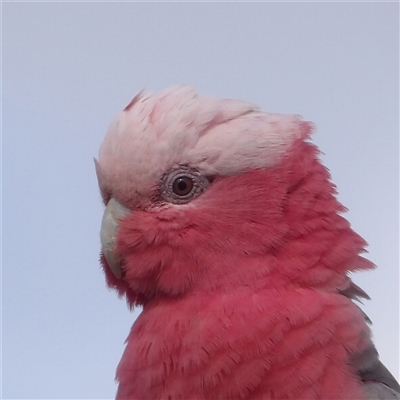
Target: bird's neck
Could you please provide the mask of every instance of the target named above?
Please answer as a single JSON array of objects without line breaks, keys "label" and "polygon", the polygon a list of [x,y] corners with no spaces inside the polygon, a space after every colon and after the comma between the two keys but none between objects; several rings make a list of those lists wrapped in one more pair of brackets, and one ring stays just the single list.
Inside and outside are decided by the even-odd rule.
[{"label": "bird's neck", "polygon": [[332,398],[341,399],[345,388],[352,398],[363,398],[361,386],[348,365],[352,354],[369,345],[369,332],[358,309],[345,296],[323,293],[313,290],[296,289],[279,291],[271,289],[262,293],[237,296],[231,294],[209,295],[193,295],[182,299],[151,301],[145,308],[133,327],[128,339],[127,347],[118,369],[117,378],[120,383],[119,398],[203,398],[212,398],[217,393],[219,398]]}]

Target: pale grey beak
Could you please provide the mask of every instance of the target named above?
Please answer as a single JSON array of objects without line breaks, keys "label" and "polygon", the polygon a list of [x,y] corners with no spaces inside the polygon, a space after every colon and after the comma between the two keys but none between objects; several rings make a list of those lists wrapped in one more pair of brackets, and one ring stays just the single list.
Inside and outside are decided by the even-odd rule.
[{"label": "pale grey beak", "polygon": [[101,225],[100,237],[101,241],[102,251],[111,270],[117,278],[121,278],[121,268],[120,261],[115,253],[116,243],[116,239],[118,231],[118,222],[127,215],[130,210],[124,206],[115,199],[111,198],[108,203],[104,212]]}]

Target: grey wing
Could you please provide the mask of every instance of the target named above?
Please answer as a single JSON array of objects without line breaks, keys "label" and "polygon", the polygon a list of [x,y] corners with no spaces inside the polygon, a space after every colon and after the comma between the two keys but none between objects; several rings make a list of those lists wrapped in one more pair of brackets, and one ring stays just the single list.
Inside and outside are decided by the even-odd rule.
[{"label": "grey wing", "polygon": [[[367,399],[374,400],[400,400],[400,386],[394,377],[378,358],[379,356],[375,347],[371,347],[356,359],[354,365],[357,369],[360,377],[364,384],[367,394]],[[365,360],[368,356],[369,360]]]},{"label": "grey wing", "polygon": [[374,382],[370,382],[365,384],[364,388],[365,387],[367,395],[368,400],[400,400],[400,393],[382,383]]},{"label": "grey wing", "polygon": [[[364,384],[367,395],[367,399],[372,400],[400,400],[400,386],[394,377],[379,359],[379,354],[372,342],[370,347],[361,353],[353,357],[351,362]],[[359,300],[359,297],[369,299],[369,296],[360,288],[351,281],[351,285],[345,290],[341,291],[341,294],[353,300]],[[370,319],[365,314],[361,309],[367,323],[371,323]]]},{"label": "grey wing", "polygon": [[383,384],[399,393],[400,393],[400,386],[394,377],[378,358],[379,356],[377,351],[374,346],[364,352],[364,354],[367,353],[370,357],[369,362],[363,366],[355,364],[356,367],[358,367],[358,372],[361,378],[364,383],[378,382]]}]

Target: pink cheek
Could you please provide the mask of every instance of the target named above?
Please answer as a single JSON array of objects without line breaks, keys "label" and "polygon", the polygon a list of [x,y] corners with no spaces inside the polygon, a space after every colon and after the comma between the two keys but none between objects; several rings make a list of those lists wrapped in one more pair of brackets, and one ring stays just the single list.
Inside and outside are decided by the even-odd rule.
[{"label": "pink cheek", "polygon": [[191,286],[197,274],[194,269],[194,265],[185,255],[178,251],[173,254],[171,248],[164,246],[160,246],[159,248],[155,247],[149,248],[145,251],[140,253],[129,253],[124,260],[124,278],[132,290],[140,292],[157,288],[157,291],[161,291],[172,295],[176,295],[183,292]]},{"label": "pink cheek", "polygon": [[168,208],[152,211],[134,211],[129,215],[120,223],[117,241],[117,252],[122,258],[126,258],[130,254],[139,254],[153,252],[155,247],[157,252],[166,251],[163,247],[168,247],[178,251],[181,248],[185,248],[190,240],[190,233],[192,220],[184,210],[172,208]]},{"label": "pink cheek", "polygon": [[134,212],[121,222],[120,228],[117,238],[117,253],[122,260],[123,278],[128,284],[132,290],[140,292],[157,289],[170,294],[178,294],[187,290],[199,276],[201,272],[197,262],[198,250],[204,247],[204,239],[198,229],[194,229],[188,222],[188,217],[182,210],[168,209],[157,213],[141,212]]},{"label": "pink cheek", "polygon": [[124,269],[128,278],[147,278],[154,274],[159,275],[162,270],[170,265],[171,259],[170,251],[162,247],[159,248],[153,247],[141,252],[132,252],[126,255],[124,259]]}]

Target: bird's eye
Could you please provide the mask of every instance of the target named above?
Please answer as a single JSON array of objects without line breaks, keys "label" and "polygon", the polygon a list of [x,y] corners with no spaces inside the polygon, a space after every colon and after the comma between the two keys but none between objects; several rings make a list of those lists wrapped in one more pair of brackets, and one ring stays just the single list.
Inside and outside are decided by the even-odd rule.
[{"label": "bird's eye", "polygon": [[161,198],[165,201],[177,204],[184,204],[189,202],[202,193],[209,185],[209,180],[198,171],[192,168],[185,166],[179,166],[165,173],[160,182],[160,190]]},{"label": "bird's eye", "polygon": [[185,176],[181,176],[181,177],[176,178],[173,183],[173,191],[176,195],[181,196],[185,196],[187,195],[193,190],[194,186],[194,182],[192,178],[190,177]]}]

